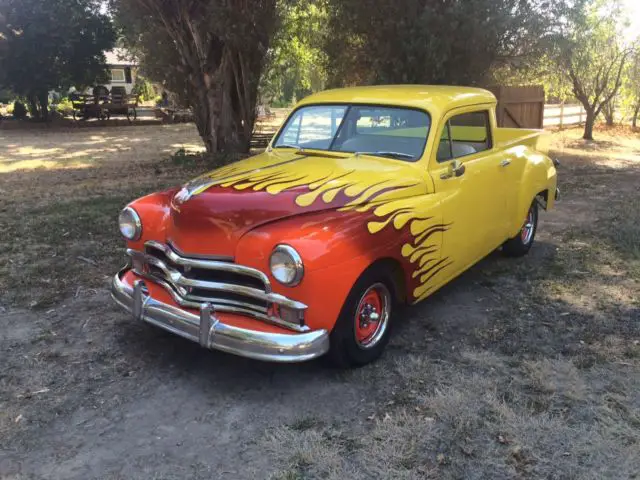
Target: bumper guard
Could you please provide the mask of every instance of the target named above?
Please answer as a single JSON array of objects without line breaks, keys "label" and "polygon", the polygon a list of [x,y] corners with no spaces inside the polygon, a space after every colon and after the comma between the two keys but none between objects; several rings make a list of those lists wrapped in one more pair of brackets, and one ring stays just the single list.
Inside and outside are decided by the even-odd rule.
[{"label": "bumper guard", "polygon": [[237,327],[223,323],[216,316],[213,308],[209,303],[201,305],[199,315],[184,310],[158,301],[150,297],[144,281],[136,279],[133,288],[121,280],[121,272],[112,279],[111,294],[116,303],[126,310],[132,313],[135,319],[144,321],[187,339],[198,343],[205,348],[218,350],[258,360],[281,362],[302,362],[321,356],[329,350],[329,333],[325,330],[287,334],[262,332]]}]

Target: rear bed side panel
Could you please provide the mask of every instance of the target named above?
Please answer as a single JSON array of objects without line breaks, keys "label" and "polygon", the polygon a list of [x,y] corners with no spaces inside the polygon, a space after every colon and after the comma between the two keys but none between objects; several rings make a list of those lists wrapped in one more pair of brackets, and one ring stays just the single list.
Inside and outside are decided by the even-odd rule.
[{"label": "rear bed side panel", "polygon": [[515,208],[508,209],[514,217],[510,219],[510,235],[515,235],[520,229],[532,202],[539,193],[547,191],[547,209],[553,208],[555,201],[555,195],[557,180],[556,170],[552,160],[546,155],[549,148],[549,134],[543,130],[533,129],[505,128],[495,128],[494,133],[497,148],[503,149],[512,160],[512,166],[519,170],[517,177],[519,183],[518,188]]},{"label": "rear bed side panel", "polygon": [[544,154],[548,152],[550,138],[550,134],[544,130],[534,129],[506,128],[496,128],[494,131],[494,137],[497,148],[507,149],[517,145],[523,145]]},{"label": "rear bed side panel", "polygon": [[514,215],[510,223],[510,236],[514,236],[521,228],[523,222],[530,207],[536,196],[542,192],[547,191],[547,209],[553,208],[555,200],[555,193],[557,181],[557,173],[552,161],[549,157],[526,146],[522,145],[510,148],[506,152],[511,156],[517,156],[524,160],[522,167],[521,176],[518,189],[515,209],[510,210]]}]

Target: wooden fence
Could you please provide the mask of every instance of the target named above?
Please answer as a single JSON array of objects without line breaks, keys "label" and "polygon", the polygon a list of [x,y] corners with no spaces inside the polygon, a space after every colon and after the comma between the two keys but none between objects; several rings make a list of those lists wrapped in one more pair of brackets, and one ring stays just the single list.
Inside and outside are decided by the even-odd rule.
[{"label": "wooden fence", "polygon": [[523,128],[542,128],[543,126],[545,103],[545,94],[543,86],[491,86],[487,88],[496,96],[498,103],[496,110],[496,118],[498,126],[502,127]]},{"label": "wooden fence", "polygon": [[546,104],[544,110],[544,127],[556,127],[563,128],[564,126],[577,125],[582,124],[585,120],[586,116],[586,112],[581,104]]}]

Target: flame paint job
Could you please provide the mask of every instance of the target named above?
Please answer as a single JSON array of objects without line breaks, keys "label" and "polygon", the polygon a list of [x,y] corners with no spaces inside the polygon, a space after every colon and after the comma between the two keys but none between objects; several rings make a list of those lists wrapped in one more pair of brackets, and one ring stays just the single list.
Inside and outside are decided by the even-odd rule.
[{"label": "flame paint job", "polygon": [[[555,192],[556,172],[550,159],[534,150],[536,135],[526,130],[526,141],[519,145],[517,132],[502,132],[491,150],[462,158],[468,172],[459,179],[442,180],[449,164],[435,161],[436,142],[448,117],[467,111],[487,110],[495,133],[495,98],[488,92],[471,88],[415,86],[345,89],[320,93],[302,101],[301,105],[317,103],[364,103],[418,107],[430,112],[432,123],[423,157],[414,163],[372,156],[320,151],[298,153],[293,150],[275,149],[202,175],[180,189],[150,195],[131,204],[143,219],[142,239],[128,244],[130,248],[141,249],[147,240],[170,241],[184,253],[234,258],[235,262],[262,270],[271,277],[268,264],[272,248],[281,243],[293,246],[302,255],[306,273],[300,285],[289,289],[272,279],[274,291],[309,305],[305,320],[312,329],[332,329],[350,289],[365,269],[378,260],[387,259],[401,266],[403,291],[398,293],[410,303],[423,299],[517,232],[535,195],[544,190]],[[514,164],[508,172],[497,165],[507,157]],[[261,322],[245,318],[250,324]],[[554,205],[550,194],[549,209]]]}]

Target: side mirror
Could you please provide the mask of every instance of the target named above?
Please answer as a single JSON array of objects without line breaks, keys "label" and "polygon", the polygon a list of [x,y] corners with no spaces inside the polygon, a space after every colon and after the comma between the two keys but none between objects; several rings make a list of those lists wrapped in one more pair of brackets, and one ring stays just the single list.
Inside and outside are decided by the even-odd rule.
[{"label": "side mirror", "polygon": [[458,159],[455,159],[449,163],[447,173],[441,175],[441,179],[445,179],[462,176],[465,172],[466,168]]}]

